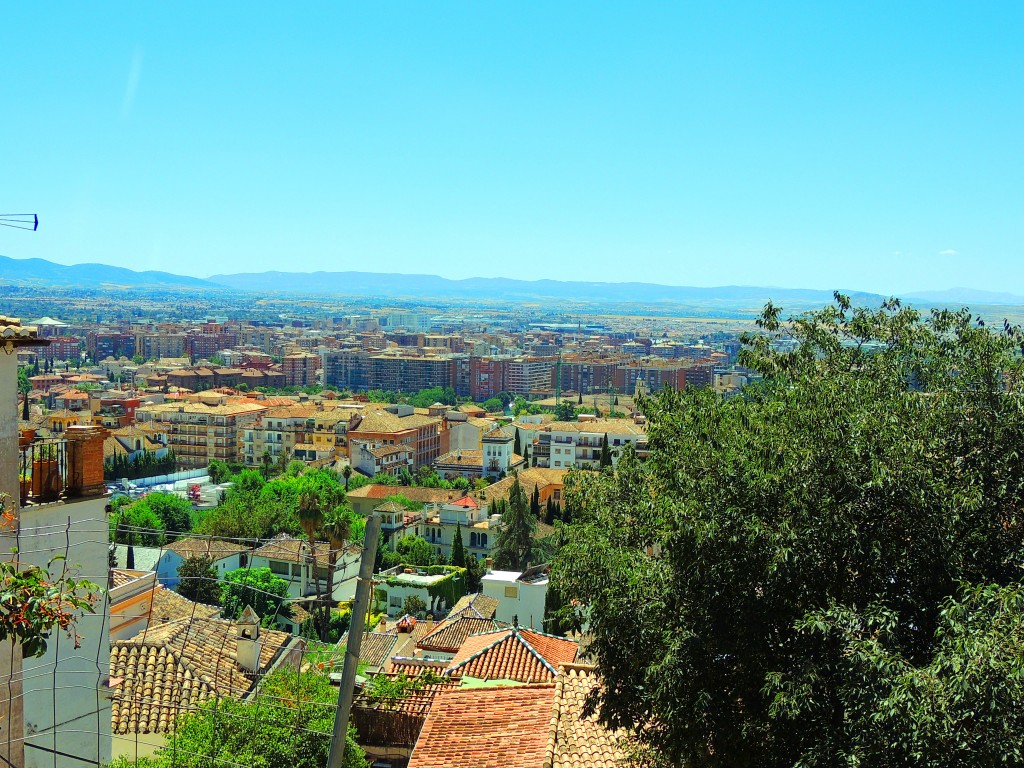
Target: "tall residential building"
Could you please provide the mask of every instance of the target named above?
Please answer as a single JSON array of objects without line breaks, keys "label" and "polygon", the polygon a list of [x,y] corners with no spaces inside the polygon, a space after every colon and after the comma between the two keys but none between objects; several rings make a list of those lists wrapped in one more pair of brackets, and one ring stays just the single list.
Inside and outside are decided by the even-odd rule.
[{"label": "tall residential building", "polygon": [[205,467],[214,459],[226,462],[236,462],[241,452],[239,434],[245,426],[253,423],[259,414],[266,410],[266,406],[251,402],[229,402],[227,398],[221,398],[215,405],[198,402],[170,402],[147,406],[136,410],[140,421],[153,421],[159,424],[167,434],[169,447],[184,467]]},{"label": "tall residential building", "polygon": [[320,356],[304,352],[286,355],[282,359],[282,368],[285,378],[285,386],[304,387],[313,386],[318,383],[317,373],[320,367]]},{"label": "tall residential building", "polygon": [[508,391],[516,394],[525,395],[533,393],[547,393],[553,390],[553,375],[556,362],[555,357],[523,357],[508,361],[506,371]]}]

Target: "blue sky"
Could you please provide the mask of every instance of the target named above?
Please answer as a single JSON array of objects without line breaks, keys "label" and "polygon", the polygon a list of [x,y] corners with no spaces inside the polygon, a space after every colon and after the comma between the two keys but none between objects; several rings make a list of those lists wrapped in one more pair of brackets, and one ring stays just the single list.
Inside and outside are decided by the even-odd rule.
[{"label": "blue sky", "polygon": [[0,138],[0,212],[39,212],[41,224],[35,235],[0,228],[0,254],[70,263],[93,261],[204,276],[220,272],[318,269],[432,273],[450,277],[487,276],[860,289],[888,293],[962,286],[1024,294],[1024,2],[768,3],[300,3],[63,3],[43,11],[28,3],[5,7],[0,32]]}]

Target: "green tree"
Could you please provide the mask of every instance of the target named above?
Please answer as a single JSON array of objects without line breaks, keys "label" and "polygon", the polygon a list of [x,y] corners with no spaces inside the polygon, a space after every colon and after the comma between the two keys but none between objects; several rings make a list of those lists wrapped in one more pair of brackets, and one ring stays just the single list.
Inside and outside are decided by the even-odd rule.
[{"label": "green tree", "polygon": [[226,482],[230,478],[231,474],[229,469],[226,463],[222,461],[214,459],[209,463],[208,470],[208,474],[212,483],[219,484]]},{"label": "green tree", "polygon": [[759,321],[764,334],[748,339],[741,361],[765,375],[764,382],[728,399],[709,389],[666,390],[640,402],[648,421],[649,459],[641,463],[630,446],[622,452],[614,474],[568,476],[565,494],[573,531],[553,565],[553,583],[564,602],[583,610],[589,622],[588,652],[604,676],[598,703],[604,721],[628,729],[671,764],[754,766],[946,766],[1019,762],[1021,674],[1021,628],[1020,567],[1024,536],[1019,510],[1024,502],[1024,425],[1021,332],[1007,325],[996,333],[974,322],[968,312],[936,311],[926,317],[890,301],[877,310],[854,308],[839,295],[835,305],[784,324],[770,304]]},{"label": "green tree", "polygon": [[494,566],[501,570],[524,570],[532,560],[534,549],[533,535],[538,518],[531,513],[525,493],[517,477],[510,491],[508,502],[501,507],[501,526],[498,533],[494,553]]},{"label": "green tree", "polygon": [[345,485],[345,491],[347,495],[349,489],[350,479],[353,473],[352,465],[346,464],[342,470],[342,475],[344,479]]},{"label": "green tree", "polygon": [[410,595],[405,598],[402,608],[402,614],[416,617],[422,617],[427,610],[427,604],[419,597],[415,595]]},{"label": "green tree", "polygon": [[576,419],[577,413],[575,406],[570,402],[564,400],[556,404],[554,412],[556,421],[573,421]]},{"label": "green tree", "polygon": [[221,590],[213,558],[206,556],[199,556],[186,559],[177,569],[177,573],[180,580],[176,589],[179,594],[195,602],[210,605],[219,605],[221,598]]},{"label": "green tree", "polygon": [[[197,710],[183,712],[177,719],[174,732],[151,758],[117,758],[109,768],[208,768],[212,765],[244,765],[253,768],[322,768],[327,761],[338,693],[325,672],[313,669],[297,674],[289,669],[270,674],[262,683],[257,693],[243,702],[227,697],[212,700],[201,705]],[[357,743],[354,729],[350,725],[346,736],[344,768],[367,768],[366,755]]]},{"label": "green tree", "polygon": [[157,547],[162,546],[165,540],[165,532],[163,520],[147,505],[141,505],[138,502],[121,506],[108,516],[108,520],[111,543],[138,546]]},{"label": "green tree", "polygon": [[466,567],[466,553],[461,528],[461,524],[457,524],[457,526],[451,550],[451,565],[461,567]]},{"label": "green tree", "polygon": [[487,413],[495,413],[503,410],[504,404],[500,398],[496,397],[492,397],[484,401],[481,406]]},{"label": "green tree", "polygon": [[540,497],[539,484],[536,484],[530,498],[530,513],[534,518],[539,520],[541,515]]},{"label": "green tree", "polygon": [[612,467],[612,459],[608,441],[607,432],[602,437],[599,465],[601,468]]},{"label": "green tree", "polygon": [[137,508],[150,511],[160,519],[164,530],[173,534],[179,534],[188,533],[192,526],[192,506],[189,501],[173,494],[159,493],[151,493],[132,504],[132,508]]},{"label": "green tree", "polygon": [[288,582],[274,575],[268,567],[259,568],[239,568],[225,574],[222,589],[221,603],[223,607],[223,615],[228,618],[237,618],[247,605],[251,605],[255,612],[262,618],[276,618],[282,615],[282,605],[288,591]]}]

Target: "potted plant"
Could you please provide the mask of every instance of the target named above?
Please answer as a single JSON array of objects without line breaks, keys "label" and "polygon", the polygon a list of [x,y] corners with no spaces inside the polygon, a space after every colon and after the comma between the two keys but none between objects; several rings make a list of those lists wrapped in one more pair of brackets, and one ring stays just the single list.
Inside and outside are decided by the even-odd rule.
[{"label": "potted plant", "polygon": [[35,441],[36,430],[31,428],[23,428],[19,430],[19,448],[23,449],[31,445]]},{"label": "potted plant", "polygon": [[31,475],[24,472],[19,473],[20,503],[23,506],[27,504],[31,491],[32,486],[31,481]]},{"label": "potted plant", "polygon": [[57,450],[55,445],[46,444],[39,447],[33,458],[31,481],[33,497],[38,501],[54,501],[59,497],[61,489],[61,477],[57,459]]}]

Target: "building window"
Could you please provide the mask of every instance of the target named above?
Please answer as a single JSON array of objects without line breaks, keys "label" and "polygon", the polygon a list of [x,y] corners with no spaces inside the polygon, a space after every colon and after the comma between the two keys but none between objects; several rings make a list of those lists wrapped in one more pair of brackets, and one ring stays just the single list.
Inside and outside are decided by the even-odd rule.
[{"label": "building window", "polygon": [[504,586],[504,596],[507,598],[518,599],[519,595],[519,591],[517,586]]},{"label": "building window", "polygon": [[401,596],[397,595],[391,595],[389,599],[389,604],[391,607],[400,608],[403,604]]},{"label": "building window", "polygon": [[269,566],[272,573],[280,575],[289,576],[289,567],[287,563],[271,560],[269,562]]}]

